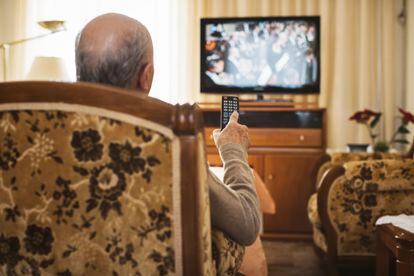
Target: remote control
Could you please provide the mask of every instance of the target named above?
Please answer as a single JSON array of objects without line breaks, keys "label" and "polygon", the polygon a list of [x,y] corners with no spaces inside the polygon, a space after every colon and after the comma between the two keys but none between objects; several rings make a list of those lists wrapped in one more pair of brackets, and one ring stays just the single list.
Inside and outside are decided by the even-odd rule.
[{"label": "remote control", "polygon": [[239,101],[238,97],[232,96],[222,96],[221,118],[221,130],[225,128],[229,121],[231,115],[235,109],[238,113],[239,111]]}]

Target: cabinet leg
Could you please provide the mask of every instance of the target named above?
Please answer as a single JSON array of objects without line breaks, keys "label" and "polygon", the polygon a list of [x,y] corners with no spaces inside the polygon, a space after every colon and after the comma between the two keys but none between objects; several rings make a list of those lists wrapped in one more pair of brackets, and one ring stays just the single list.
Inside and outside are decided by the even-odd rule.
[{"label": "cabinet leg", "polygon": [[390,254],[390,252],[383,242],[378,239],[377,245],[376,264],[376,276],[388,276],[389,274]]}]

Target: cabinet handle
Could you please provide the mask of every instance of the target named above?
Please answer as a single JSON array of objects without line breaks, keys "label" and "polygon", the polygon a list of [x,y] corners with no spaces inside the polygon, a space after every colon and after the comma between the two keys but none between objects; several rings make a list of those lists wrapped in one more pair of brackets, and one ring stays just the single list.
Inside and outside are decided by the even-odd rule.
[{"label": "cabinet handle", "polygon": [[299,139],[300,141],[304,141],[305,140],[305,136],[304,135],[300,135]]},{"label": "cabinet handle", "polygon": [[273,175],[271,174],[268,175],[268,180],[273,180]]}]

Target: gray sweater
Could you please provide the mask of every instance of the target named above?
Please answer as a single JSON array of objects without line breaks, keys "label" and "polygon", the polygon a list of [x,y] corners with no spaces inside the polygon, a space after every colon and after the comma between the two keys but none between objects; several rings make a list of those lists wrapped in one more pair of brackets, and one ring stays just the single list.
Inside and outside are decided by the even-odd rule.
[{"label": "gray sweater", "polygon": [[224,165],[224,177],[223,182],[209,171],[208,180],[210,198],[212,226],[219,229],[229,235],[229,237],[238,243],[245,246],[252,244],[257,237],[261,225],[260,218],[259,203],[254,184],[254,177],[250,168],[247,162],[247,155],[241,146],[237,144],[226,144],[219,149],[220,155]]}]

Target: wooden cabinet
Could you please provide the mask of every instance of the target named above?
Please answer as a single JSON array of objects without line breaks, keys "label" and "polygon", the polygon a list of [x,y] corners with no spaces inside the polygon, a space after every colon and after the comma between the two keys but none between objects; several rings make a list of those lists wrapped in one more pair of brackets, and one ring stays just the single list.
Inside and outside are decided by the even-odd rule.
[{"label": "wooden cabinet", "polygon": [[272,234],[289,235],[299,237],[304,237],[312,231],[307,215],[307,202],[311,194],[315,193],[315,182],[313,180],[316,173],[317,165],[322,156],[322,152],[318,150],[311,150],[305,151],[301,149],[294,149],[281,152],[272,152],[264,156],[264,177],[266,185],[277,204],[277,208],[278,212],[274,215],[264,215],[264,226],[265,234],[272,238]]},{"label": "wooden cabinet", "polygon": [[[291,239],[311,239],[311,226],[308,220],[306,208],[308,199],[315,190],[315,179],[320,161],[325,152],[326,131],[325,127],[326,123],[325,110],[316,108],[311,109],[299,108],[279,108],[268,105],[244,108],[241,102],[240,121],[248,126],[251,143],[248,162],[261,176],[275,201],[277,206],[277,214],[264,216],[264,238]],[[219,106],[213,107],[202,107],[205,124],[205,133],[207,148],[208,160],[211,165],[221,165],[221,161],[213,142],[211,133],[219,124]]]}]

